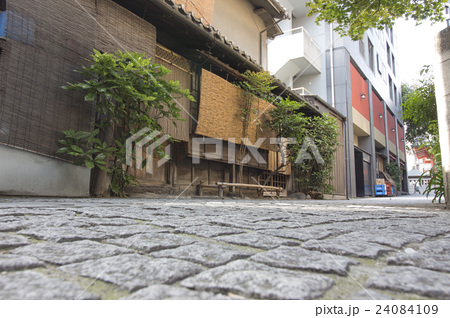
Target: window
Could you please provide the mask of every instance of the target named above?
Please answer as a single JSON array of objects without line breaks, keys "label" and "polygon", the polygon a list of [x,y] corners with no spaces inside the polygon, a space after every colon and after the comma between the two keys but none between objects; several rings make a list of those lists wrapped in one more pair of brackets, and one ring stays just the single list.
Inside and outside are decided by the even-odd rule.
[{"label": "window", "polygon": [[365,45],[363,40],[359,40],[359,48],[361,55],[365,58],[366,58],[365,53]]},{"label": "window", "polygon": [[370,40],[368,41],[369,65],[372,71],[374,71],[374,47],[371,41]]},{"label": "window", "polygon": [[382,71],[380,61],[379,56],[377,53],[376,56],[377,69],[380,75],[382,75]]},{"label": "window", "polygon": [[6,0],[0,0],[0,11],[6,11]]},{"label": "window", "polygon": [[392,66],[393,74],[396,75],[396,69],[395,58],[393,54],[391,55],[392,61]]},{"label": "window", "polygon": [[394,100],[395,106],[399,107],[397,106],[399,106],[398,93],[396,85],[392,86],[394,87]]},{"label": "window", "polygon": [[6,36],[6,12],[4,11],[0,11],[0,38],[5,38]]},{"label": "window", "polygon": [[393,90],[393,82],[391,77],[389,75],[389,95],[392,101],[393,99],[394,101]]},{"label": "window", "polygon": [[389,66],[391,67],[391,51],[390,47],[388,43],[386,43],[387,57],[387,61]]}]

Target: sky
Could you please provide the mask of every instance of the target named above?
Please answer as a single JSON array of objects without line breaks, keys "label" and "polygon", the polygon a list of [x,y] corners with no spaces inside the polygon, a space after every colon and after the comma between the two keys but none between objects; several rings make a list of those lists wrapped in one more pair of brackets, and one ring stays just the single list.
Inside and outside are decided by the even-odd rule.
[{"label": "sky", "polygon": [[429,22],[425,22],[418,26],[415,25],[415,21],[398,20],[396,24],[397,28],[398,58],[397,58],[400,70],[400,79],[406,83],[411,83],[419,78],[419,72],[423,65],[433,65],[435,61],[435,45],[434,43],[436,34],[446,27],[446,22],[438,23],[433,25]]}]

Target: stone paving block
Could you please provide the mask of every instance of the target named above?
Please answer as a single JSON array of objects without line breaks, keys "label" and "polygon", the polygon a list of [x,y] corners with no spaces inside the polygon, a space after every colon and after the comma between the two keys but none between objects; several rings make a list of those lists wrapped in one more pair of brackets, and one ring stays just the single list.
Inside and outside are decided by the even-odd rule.
[{"label": "stone paving block", "polygon": [[27,245],[29,244],[29,242],[27,238],[19,235],[8,234],[4,233],[0,233],[0,249],[11,248]]},{"label": "stone paving block", "polygon": [[433,241],[426,242],[420,246],[419,250],[407,249],[403,252],[398,253],[389,258],[387,262],[390,265],[409,265],[427,269],[450,273],[450,238],[446,238]]},{"label": "stone paving block", "polygon": [[208,225],[208,226],[203,225],[203,226],[182,227],[174,229],[174,233],[183,233],[193,235],[210,238],[223,235],[236,234],[244,233],[243,229],[238,229],[229,227],[221,226]]},{"label": "stone paving block", "polygon": [[13,272],[4,274],[0,274],[0,299],[7,300],[63,300],[86,299],[100,299],[98,296],[88,292],[83,293],[84,289],[74,283],[66,282],[61,280],[48,277],[40,273],[32,271],[24,271],[22,272]]},{"label": "stone paving block", "polygon": [[138,250],[147,253],[158,251],[165,249],[170,249],[179,247],[184,245],[188,245],[197,242],[195,239],[181,235],[172,234],[168,233],[159,233],[157,230],[151,233],[148,232],[144,234],[121,239],[109,239],[105,242],[117,245]]},{"label": "stone paving block", "polygon": [[425,269],[407,266],[389,266],[382,271],[382,273],[370,278],[366,283],[368,287],[373,288],[384,289],[401,292],[412,293],[436,299],[450,299],[450,275]]},{"label": "stone paving block", "polygon": [[179,287],[164,285],[155,285],[142,289],[134,293],[129,297],[123,299],[132,300],[219,300],[230,299],[230,298],[219,294],[215,294],[207,292],[201,292]]},{"label": "stone paving block", "polygon": [[248,298],[271,299],[313,299],[322,296],[334,283],[332,279],[324,276],[313,274],[308,274],[286,270],[272,268],[272,267],[243,260],[238,260],[223,266],[218,267],[201,273],[193,277],[184,280],[180,283],[182,287],[219,293],[234,293]]},{"label": "stone paving block", "polygon": [[28,227],[84,227],[89,226],[89,223],[85,222],[83,218],[72,215],[59,215],[55,217],[51,217],[47,215],[29,215],[21,217],[23,221],[28,223]]},{"label": "stone paving block", "polygon": [[314,250],[318,250],[329,253],[341,255],[350,256],[369,258],[375,259],[385,253],[393,251],[393,249],[376,243],[366,242],[363,239],[359,240],[350,240],[347,238],[340,236],[336,238],[317,241],[318,240],[311,240],[306,242],[301,245],[304,248]]},{"label": "stone paving block", "polygon": [[2,216],[4,217],[0,217],[0,224],[3,223],[15,221],[19,218],[18,217],[12,216]]},{"label": "stone paving block", "polygon": [[231,216],[227,219],[221,218],[220,220],[219,218],[211,219],[210,223],[213,224],[222,226],[252,230],[264,230],[271,229],[292,228],[296,228],[302,225],[298,224],[295,224],[287,222],[279,221],[263,221],[257,222],[257,220],[241,219],[236,219]]},{"label": "stone paving block", "polygon": [[393,298],[387,295],[368,289],[361,291],[357,293],[352,294],[349,298],[351,300],[395,300],[395,298]]},{"label": "stone paving block", "polygon": [[78,227],[65,226],[63,227],[34,227],[19,231],[18,233],[21,234],[30,236],[39,240],[42,240],[56,242],[70,242],[80,240],[100,240],[108,238],[106,234],[102,232],[96,232],[89,229]]},{"label": "stone paving block", "polygon": [[93,218],[85,217],[77,217],[77,220],[78,219],[84,223],[89,226],[118,226],[135,225],[139,224],[138,221],[130,219],[122,218],[99,218],[91,217]]},{"label": "stone paving block", "polygon": [[298,222],[291,220],[287,221],[258,221],[253,223],[253,229],[256,230],[262,230],[290,228],[295,228],[308,226],[310,224],[308,223],[302,222]]},{"label": "stone paving block", "polygon": [[[348,222],[334,223],[314,225],[310,227],[307,228],[310,232],[315,233],[326,233],[328,238],[331,232],[331,236],[336,236],[345,234],[350,233],[354,231],[359,231],[365,228],[359,226],[358,221],[356,222]],[[372,223],[372,227],[374,226]]]},{"label": "stone paving block", "polygon": [[27,227],[30,223],[25,221],[21,221],[5,222],[4,223],[0,221],[0,232],[9,232],[18,231]]},{"label": "stone paving block", "polygon": [[218,240],[233,244],[253,247],[267,250],[272,249],[278,247],[282,245],[288,245],[293,246],[301,244],[296,241],[261,234],[257,233],[248,233],[244,234],[240,234],[225,236],[221,236],[214,239]]},{"label": "stone paving block", "polygon": [[168,232],[168,230],[160,229],[156,229],[153,227],[146,225],[128,225],[124,226],[97,226],[88,229],[93,231],[103,233],[105,238],[111,239],[118,238],[124,238],[137,235]]},{"label": "stone paving block", "polygon": [[14,216],[35,215],[53,215],[59,213],[52,210],[42,209],[30,207],[31,208],[25,208],[21,207],[19,208],[14,208],[0,209],[0,216]]},{"label": "stone paving block", "polygon": [[183,246],[173,249],[165,250],[149,254],[153,257],[163,258],[165,257],[172,258],[176,258],[197,263],[209,267],[219,266],[238,259],[250,257],[253,253],[247,251],[243,251],[225,246],[218,245],[207,243],[200,242],[189,245]]},{"label": "stone paving block", "polygon": [[340,239],[347,239],[350,241],[355,241],[362,240],[368,242],[376,243],[400,249],[406,244],[415,243],[419,243],[423,241],[427,236],[421,234],[415,233],[410,233],[399,231],[393,231],[389,229],[379,229],[377,230],[373,230],[352,232],[344,235],[339,236]]},{"label": "stone paving block", "polygon": [[235,228],[253,230],[261,229],[265,229],[265,227],[260,225],[254,225],[256,224],[252,221],[247,220],[243,220],[230,216],[226,218],[222,217],[215,218],[211,220],[210,221],[211,224],[221,226]]},{"label": "stone paving block", "polygon": [[153,259],[145,256],[133,254],[122,255],[83,262],[59,267],[62,271],[95,279],[97,278],[106,282],[112,283],[124,288],[132,292],[145,287],[155,284],[170,284],[201,272],[204,268],[199,265],[186,261],[174,259]]},{"label": "stone paving block", "polygon": [[422,218],[419,223],[417,220],[404,218],[404,219],[393,220],[389,226],[390,229],[395,230],[412,233],[416,233],[428,236],[429,237],[434,237],[450,233],[450,228],[448,224],[437,218]]},{"label": "stone paving block", "polygon": [[257,254],[251,257],[250,260],[271,266],[281,268],[299,270],[309,270],[327,273],[334,273],[339,275],[346,276],[349,265],[358,265],[359,262],[351,258],[315,251],[306,250],[300,247],[293,247],[283,246],[267,252]]},{"label": "stone paving block", "polygon": [[38,267],[45,267],[44,263],[43,263],[34,257],[26,256],[22,256],[7,254],[0,254],[0,272],[5,271],[13,271],[17,270],[30,269]]},{"label": "stone paving block", "polygon": [[132,250],[108,244],[104,244],[97,242],[86,240],[81,241],[70,242],[54,244],[56,243],[39,243],[17,248],[11,251],[11,253],[19,255],[28,255],[33,256],[41,260],[52,264],[61,265],[106,257],[127,253],[133,253]]},{"label": "stone paving block", "polygon": [[322,229],[317,229],[313,227],[303,227],[305,228],[287,229],[280,229],[262,230],[258,231],[258,233],[280,237],[290,239],[294,239],[303,241],[307,241],[313,239],[323,239],[329,237],[333,233]]},{"label": "stone paving block", "polygon": [[148,220],[149,223],[156,226],[165,227],[178,228],[176,227],[198,226],[204,225],[208,223],[207,219],[199,217],[191,216],[193,217],[179,217],[171,215],[170,217],[165,216],[161,217],[153,218],[150,220]]}]

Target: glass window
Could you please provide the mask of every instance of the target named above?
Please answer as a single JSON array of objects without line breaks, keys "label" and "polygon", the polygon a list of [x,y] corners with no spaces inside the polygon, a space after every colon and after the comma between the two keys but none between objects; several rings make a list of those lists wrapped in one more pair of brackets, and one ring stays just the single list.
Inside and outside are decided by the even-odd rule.
[{"label": "glass window", "polygon": [[391,51],[390,47],[388,43],[386,43],[387,57],[387,61],[389,66],[391,66]]},{"label": "glass window", "polygon": [[391,55],[392,61],[392,66],[393,74],[396,75],[396,69],[395,58],[393,54]]},{"label": "glass window", "polygon": [[365,58],[366,58],[365,53],[365,44],[363,40],[359,40],[359,48],[361,55]]},{"label": "glass window", "polygon": [[369,39],[368,43],[369,59],[369,65],[372,71],[374,71],[375,66],[374,63],[374,47],[371,41]]},{"label": "glass window", "polygon": [[395,84],[394,86],[394,90],[393,88],[394,92],[394,98],[395,100],[394,99],[395,106],[399,106],[398,95],[397,88]]},{"label": "glass window", "polygon": [[391,77],[389,75],[389,92],[391,100],[394,100],[393,91],[393,82]]}]

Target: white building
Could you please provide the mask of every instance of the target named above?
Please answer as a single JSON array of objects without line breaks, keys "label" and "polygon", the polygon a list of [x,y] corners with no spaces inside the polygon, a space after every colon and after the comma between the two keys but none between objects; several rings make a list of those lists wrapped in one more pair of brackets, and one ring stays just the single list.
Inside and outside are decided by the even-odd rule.
[{"label": "white building", "polygon": [[318,96],[347,117],[345,136],[346,140],[347,184],[349,197],[361,197],[373,195],[373,187],[380,171],[385,171],[386,163],[395,162],[404,169],[403,191],[407,191],[406,162],[403,123],[401,119],[401,83],[398,76],[397,43],[395,29],[369,30],[360,41],[353,41],[347,37],[342,37],[333,31],[333,26],[326,23],[315,24],[315,17],[307,17],[309,9],[305,6],[306,0],[280,0],[281,4],[287,9],[291,18],[279,24],[284,33],[269,44],[269,71],[303,96]]}]

